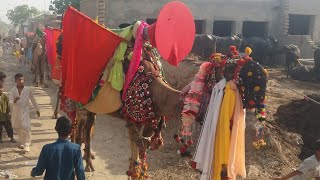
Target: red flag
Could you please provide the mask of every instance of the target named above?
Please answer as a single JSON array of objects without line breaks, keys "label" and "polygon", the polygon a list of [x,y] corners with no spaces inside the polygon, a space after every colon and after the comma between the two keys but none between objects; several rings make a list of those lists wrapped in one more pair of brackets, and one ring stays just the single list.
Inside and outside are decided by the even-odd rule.
[{"label": "red flag", "polygon": [[52,79],[59,80],[61,79],[61,65],[59,61],[57,61],[57,52],[56,43],[62,31],[63,30],[57,29],[53,29],[52,36],[52,60],[51,77]]},{"label": "red flag", "polygon": [[52,60],[53,55],[52,54],[52,46],[53,42],[52,44],[53,38],[53,32],[52,28],[46,27],[44,32],[46,33],[46,43],[45,41],[47,55],[47,59],[48,63],[52,66],[53,61]]},{"label": "red flag", "polygon": [[57,56],[56,47],[56,43],[58,38],[62,31],[61,29],[58,29],[46,27],[45,29],[46,37],[46,48],[48,61],[51,66],[51,78],[56,80],[60,80],[61,76],[61,66],[59,62],[57,61],[56,60]]},{"label": "red flag", "polygon": [[122,38],[114,33],[97,24],[88,17],[71,7],[69,7],[64,16],[63,23],[63,40],[62,63],[62,81],[65,82],[65,95],[73,100],[83,104],[87,104],[94,88],[98,82],[101,74],[109,60],[112,56],[116,48],[122,40]]}]

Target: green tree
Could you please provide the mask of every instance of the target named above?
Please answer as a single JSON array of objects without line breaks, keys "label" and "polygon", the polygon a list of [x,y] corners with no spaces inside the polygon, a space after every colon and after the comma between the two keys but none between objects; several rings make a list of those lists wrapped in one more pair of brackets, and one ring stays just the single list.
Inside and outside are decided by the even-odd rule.
[{"label": "green tree", "polygon": [[8,10],[6,15],[13,25],[16,26],[21,24],[27,20],[30,17],[34,15],[36,15],[40,13],[38,9],[34,7],[30,7],[27,5],[19,5],[12,9]]},{"label": "green tree", "polygon": [[63,14],[68,7],[69,6],[71,6],[77,9],[78,10],[80,10],[80,0],[52,0],[51,3],[50,7],[49,5],[49,10],[54,12],[58,14]]}]

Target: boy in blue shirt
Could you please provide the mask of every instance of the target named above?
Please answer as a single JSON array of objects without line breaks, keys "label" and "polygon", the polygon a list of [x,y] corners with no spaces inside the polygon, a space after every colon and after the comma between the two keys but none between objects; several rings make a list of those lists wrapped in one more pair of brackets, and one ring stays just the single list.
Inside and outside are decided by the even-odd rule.
[{"label": "boy in blue shirt", "polygon": [[70,180],[74,180],[76,175],[77,180],[84,180],[85,176],[82,158],[81,152],[80,145],[72,143],[68,140],[70,134],[72,129],[72,123],[67,117],[63,116],[57,120],[55,129],[59,136],[58,140],[54,143],[45,145],[42,150],[40,154],[38,162],[36,167],[32,169],[31,176],[33,177],[37,176],[41,176],[46,169],[44,180],[64,180],[66,179]]}]

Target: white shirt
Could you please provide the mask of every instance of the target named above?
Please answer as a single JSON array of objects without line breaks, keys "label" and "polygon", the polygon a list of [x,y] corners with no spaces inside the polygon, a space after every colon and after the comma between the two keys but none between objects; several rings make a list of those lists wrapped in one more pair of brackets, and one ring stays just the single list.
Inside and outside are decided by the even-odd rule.
[{"label": "white shirt", "polygon": [[296,176],[291,179],[293,180],[312,180],[313,178],[320,177],[320,163],[317,159],[315,155],[312,156],[304,160],[297,170],[303,173],[302,175]]},{"label": "white shirt", "polygon": [[[39,108],[37,103],[30,88],[25,86],[22,90],[20,95],[17,87],[12,88],[11,91],[9,99],[11,106],[12,111],[11,112],[11,120],[13,129],[20,129],[22,128],[31,131],[31,125],[29,111],[29,102],[31,101],[37,111],[39,111]],[[21,98],[15,103],[14,104],[14,100],[17,96]]]},{"label": "white shirt", "polygon": [[202,172],[200,180],[206,180],[211,179],[212,171],[212,165],[214,154],[214,144],[217,124],[219,116],[220,109],[223,98],[224,93],[224,89],[227,83],[225,78],[223,78],[213,88],[204,123],[195,155],[194,160],[197,164],[196,168]]}]

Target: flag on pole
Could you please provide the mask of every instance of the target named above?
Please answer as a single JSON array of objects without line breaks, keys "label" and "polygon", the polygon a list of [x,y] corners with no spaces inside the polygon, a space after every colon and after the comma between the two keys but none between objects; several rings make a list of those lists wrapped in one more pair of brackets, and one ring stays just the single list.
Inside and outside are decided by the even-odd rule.
[{"label": "flag on pole", "polygon": [[37,27],[36,32],[37,36],[41,38],[42,36],[43,38],[44,33],[38,28]]},{"label": "flag on pole", "polygon": [[64,15],[63,24],[63,34],[62,67],[62,80],[65,84],[64,89],[65,95],[73,100],[83,104],[87,104],[103,70],[112,56],[116,48],[123,39],[119,36],[96,23],[91,19],[70,6]]},{"label": "flag on pole", "polygon": [[61,66],[59,61],[57,61],[57,52],[56,43],[62,31],[61,29],[50,28],[46,28],[45,31],[46,35],[47,33],[46,41],[46,45],[47,55],[48,61],[51,66],[51,78],[56,80],[60,80],[61,78]]}]

